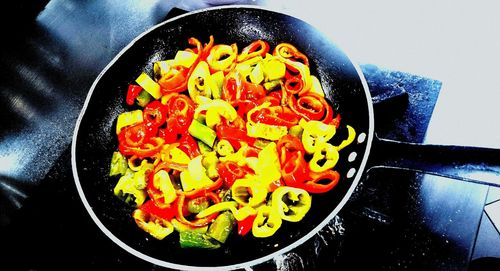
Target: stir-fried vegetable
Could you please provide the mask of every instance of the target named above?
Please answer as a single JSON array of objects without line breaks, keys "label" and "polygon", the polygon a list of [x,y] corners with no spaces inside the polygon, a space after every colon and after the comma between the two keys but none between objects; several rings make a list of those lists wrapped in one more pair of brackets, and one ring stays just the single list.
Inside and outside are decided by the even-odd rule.
[{"label": "stir-fried vegetable", "polygon": [[340,123],[340,115],[335,113],[324,97],[323,88],[318,78],[312,75],[307,56],[290,43],[281,43],[272,48],[265,40],[256,40],[239,51],[237,44],[216,44],[212,35],[205,45],[194,37],[187,40],[191,47],[177,51],[173,58],[155,61],[152,71],[144,70],[129,83],[125,100],[131,109],[117,116],[116,129],[118,147],[111,160],[109,175],[118,179],[113,191],[116,196],[136,208],[131,215],[138,227],[160,241],[173,233],[178,235],[180,247],[214,249],[221,247],[227,239],[250,234],[257,238],[266,238],[278,232],[283,223],[298,222],[307,219],[308,210],[315,208],[312,194],[329,192],[340,181],[340,174],[334,170],[344,148],[354,142],[355,129],[347,124],[347,138],[341,138],[339,146],[332,143]]}]

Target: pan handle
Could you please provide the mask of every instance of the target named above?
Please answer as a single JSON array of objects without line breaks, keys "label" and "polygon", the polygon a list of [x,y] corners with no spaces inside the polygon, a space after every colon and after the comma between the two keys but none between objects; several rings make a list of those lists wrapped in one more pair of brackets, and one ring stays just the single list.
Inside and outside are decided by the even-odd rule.
[{"label": "pan handle", "polygon": [[464,181],[500,187],[500,149],[464,146],[442,145],[422,144],[403,142],[386,139],[382,139],[375,136],[368,166],[368,169],[379,167],[386,167],[408,169],[452,178]]}]

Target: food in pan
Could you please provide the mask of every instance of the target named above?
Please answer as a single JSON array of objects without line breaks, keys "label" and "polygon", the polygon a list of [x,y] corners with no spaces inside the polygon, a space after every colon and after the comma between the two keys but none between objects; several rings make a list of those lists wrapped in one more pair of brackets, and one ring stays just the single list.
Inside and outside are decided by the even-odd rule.
[{"label": "food in pan", "polygon": [[319,79],[310,73],[308,57],[291,44],[281,43],[272,48],[265,40],[255,40],[239,51],[240,44],[216,44],[210,35],[209,43],[204,44],[194,37],[188,39],[189,47],[178,51],[172,59],[156,61],[149,70],[144,71],[129,85],[125,100],[130,109],[120,114],[116,119],[117,150],[113,153],[110,166],[110,175],[117,180],[113,193],[135,209],[131,215],[137,226],[155,238],[161,240],[176,231],[182,248],[219,248],[231,235],[264,238],[274,235],[284,223],[295,223],[307,218],[308,211],[314,207],[314,194],[329,192],[339,181],[340,175],[335,169],[341,150],[352,142],[355,136],[355,130],[346,124],[347,135],[337,146],[331,143],[341,123],[341,116],[335,112],[326,100]]}]

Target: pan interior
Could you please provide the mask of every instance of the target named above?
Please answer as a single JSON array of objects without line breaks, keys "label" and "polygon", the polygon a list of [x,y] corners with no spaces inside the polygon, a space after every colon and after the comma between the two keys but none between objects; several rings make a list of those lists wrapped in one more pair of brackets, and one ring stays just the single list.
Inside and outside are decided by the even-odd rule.
[{"label": "pan interior", "polygon": [[[341,208],[352,192],[363,172],[373,134],[373,119],[371,105],[366,85],[358,69],[338,47],[310,25],[290,16],[262,9],[246,7],[210,9],[185,15],[161,24],[146,32],[124,49],[107,67],[96,80],[90,91],[76,127],[72,149],[73,170],[78,190],[89,213],[98,226],[116,243],[133,254],[156,264],[173,268],[192,269],[199,267],[216,267],[235,268],[262,262],[301,244],[322,228]],[[312,74],[317,75],[321,82],[327,99],[343,118],[338,133],[343,133],[343,128],[347,124],[355,128],[357,133],[355,143],[342,150],[340,160],[336,167],[342,176],[338,185],[331,192],[313,196],[312,208],[304,219],[297,223],[288,223],[270,238],[258,239],[249,235],[245,237],[231,236],[221,250],[195,250],[181,249],[175,233],[161,241],[156,240],[138,228],[131,217],[132,209],[127,207],[113,195],[112,190],[118,179],[108,177],[111,154],[118,148],[114,130],[116,117],[122,112],[129,110],[124,100],[128,85],[143,71],[150,71],[154,61],[171,58],[177,50],[189,47],[187,39],[194,36],[203,43],[207,43],[210,35],[214,35],[215,43],[237,43],[240,49],[258,38],[268,41],[272,48],[283,41],[292,44],[309,57]]]}]

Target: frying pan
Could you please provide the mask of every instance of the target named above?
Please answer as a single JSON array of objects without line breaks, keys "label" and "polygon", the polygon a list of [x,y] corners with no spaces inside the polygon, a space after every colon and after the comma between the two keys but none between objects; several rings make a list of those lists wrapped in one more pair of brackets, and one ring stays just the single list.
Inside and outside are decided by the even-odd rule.
[{"label": "frying pan", "polygon": [[[250,6],[232,6],[212,8],[189,13],[158,24],[137,37],[114,58],[99,75],[91,87],[75,128],[72,146],[72,166],[76,187],[84,205],[96,225],[116,244],[137,257],[157,265],[175,269],[192,270],[215,268],[227,270],[252,266],[269,260],[298,246],[316,234],[338,213],[350,197],[365,171],[372,144],[378,142],[387,143],[376,138],[374,134],[374,117],[371,99],[366,82],[358,66],[350,60],[343,50],[308,23],[285,14]],[[321,82],[327,100],[342,117],[341,127],[349,124],[357,130],[355,142],[342,150],[340,159],[336,167],[341,175],[340,183],[330,192],[313,196],[312,208],[303,220],[297,223],[285,223],[272,237],[260,239],[250,236],[229,238],[222,248],[217,250],[198,250],[180,249],[177,237],[169,236],[160,242],[138,228],[131,217],[132,210],[111,193],[118,179],[108,176],[110,159],[118,144],[114,133],[116,117],[122,112],[129,110],[124,100],[128,85],[143,71],[150,71],[155,61],[171,58],[177,50],[188,47],[187,39],[194,36],[202,42],[208,42],[209,35],[214,35],[215,43],[230,44],[236,42],[240,48],[259,38],[268,41],[272,48],[282,42],[290,42],[309,57],[311,73],[317,75]],[[340,129],[339,134],[346,132]]]}]

